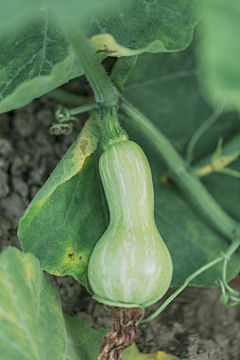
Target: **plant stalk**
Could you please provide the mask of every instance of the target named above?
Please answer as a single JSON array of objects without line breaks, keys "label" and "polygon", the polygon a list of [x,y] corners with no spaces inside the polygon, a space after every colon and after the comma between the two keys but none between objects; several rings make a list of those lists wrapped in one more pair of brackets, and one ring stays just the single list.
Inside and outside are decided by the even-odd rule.
[{"label": "plant stalk", "polygon": [[103,66],[100,62],[95,54],[95,52],[87,38],[84,32],[80,27],[80,26],[73,21],[64,18],[62,20],[63,26],[73,48],[77,56],[87,78],[90,84],[93,89],[97,103],[104,104],[107,106],[115,106],[118,98],[118,93],[116,89],[112,84]]},{"label": "plant stalk", "polygon": [[55,99],[60,102],[63,103],[69,104],[75,106],[79,106],[85,103],[87,98],[88,101],[90,99],[79,95],[78,95],[71,93],[60,88],[56,88],[58,89],[53,90],[46,94],[45,95],[51,98]]},{"label": "plant stalk", "polygon": [[91,110],[96,109],[98,107],[96,103],[97,102],[94,102],[80,106],[77,107],[69,110],[70,115],[72,116],[86,112],[87,112]]},{"label": "plant stalk", "polygon": [[148,119],[139,111],[125,99],[121,96],[121,109],[131,122],[141,130],[155,146],[165,161],[171,173],[171,177],[175,180],[177,184],[186,195],[190,202],[210,223],[215,229],[227,238],[232,241],[238,228],[239,224],[228,215],[218,204],[194,174],[190,172],[186,163],[173,147],[169,141],[152,122]]}]

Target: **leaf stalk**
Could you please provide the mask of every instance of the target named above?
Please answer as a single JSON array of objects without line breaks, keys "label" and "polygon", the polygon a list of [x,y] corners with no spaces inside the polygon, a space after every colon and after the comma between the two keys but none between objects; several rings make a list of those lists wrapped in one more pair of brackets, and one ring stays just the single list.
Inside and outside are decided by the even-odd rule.
[{"label": "leaf stalk", "polygon": [[87,38],[84,32],[79,25],[69,19],[62,18],[62,23],[68,38],[77,56],[87,78],[90,84],[93,89],[95,96],[96,102],[100,104],[105,104],[105,106],[116,106],[118,99],[118,90],[114,87],[103,66],[100,62],[95,53],[95,52]]},{"label": "leaf stalk", "polygon": [[192,205],[200,212],[215,229],[227,238],[232,241],[235,236],[236,229],[240,225],[225,212],[214,199],[199,180],[188,168],[187,164],[177,152],[169,141],[151,121],[125,99],[121,95],[121,101],[120,108],[130,121],[142,131],[155,146],[159,152],[170,170],[171,176],[187,197]]}]

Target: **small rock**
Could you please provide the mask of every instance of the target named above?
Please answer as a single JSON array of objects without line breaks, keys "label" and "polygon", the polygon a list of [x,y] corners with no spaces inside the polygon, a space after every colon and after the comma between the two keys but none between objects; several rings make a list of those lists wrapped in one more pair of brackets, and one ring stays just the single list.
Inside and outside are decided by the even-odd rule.
[{"label": "small rock", "polygon": [[22,137],[26,137],[31,135],[35,133],[37,128],[37,122],[35,116],[33,116],[33,112],[30,106],[22,108],[16,111],[16,114],[14,120],[14,124],[17,130]]},{"label": "small rock", "polygon": [[9,136],[7,135],[11,132],[10,125],[10,117],[8,113],[3,113],[5,114],[0,114],[0,124],[1,134],[5,136],[5,135]]},{"label": "small rock", "polygon": [[7,139],[0,139],[0,155],[5,156],[6,156],[10,155],[13,151],[13,149],[10,143]]},{"label": "small rock", "polygon": [[11,170],[12,175],[17,176],[21,175],[23,172],[23,170],[25,166],[24,162],[22,158],[18,156],[17,155],[13,161],[12,165]]},{"label": "small rock", "polygon": [[0,169],[5,170],[3,171],[7,171],[9,167],[9,161],[4,160],[6,159],[0,158]]},{"label": "small rock", "polygon": [[148,342],[152,341],[154,338],[154,336],[150,328],[148,328],[145,332],[145,341]]},{"label": "small rock", "polygon": [[113,325],[112,320],[110,313],[109,312],[109,316],[108,317],[106,313],[104,316],[97,317],[99,318],[95,319],[97,320],[94,326],[96,328],[104,328],[111,329]]},{"label": "small rock", "polygon": [[0,216],[0,236],[3,237],[7,237],[7,236],[12,225],[10,219],[9,219],[6,217],[4,217]]},{"label": "small rock", "polygon": [[54,117],[51,110],[49,109],[44,109],[46,108],[39,110],[36,114],[36,116],[37,120],[43,124],[45,126],[49,127],[53,121],[57,121],[54,118]]},{"label": "small rock", "polygon": [[95,300],[94,302],[93,300],[89,302],[87,309],[87,313],[92,315],[92,313],[94,310]]},{"label": "small rock", "polygon": [[46,159],[43,158],[39,167],[34,169],[30,172],[29,179],[29,184],[39,185],[43,185],[45,181],[47,170],[47,166]]},{"label": "small rock", "polygon": [[1,205],[5,212],[11,220],[13,223],[13,227],[17,227],[20,218],[23,214],[27,206],[27,201],[22,199],[21,197],[14,192],[10,196],[6,198],[1,200]]},{"label": "small rock", "polygon": [[93,315],[94,317],[98,317],[106,314],[106,310],[103,304],[98,304],[96,303],[94,308]]},{"label": "small rock", "polygon": [[15,177],[14,177],[12,181],[13,183],[13,187],[15,191],[23,197],[26,198],[28,196],[29,190],[29,189],[27,185],[21,178]]},{"label": "small rock", "polygon": [[[76,304],[77,304],[81,290],[81,284],[77,281],[71,276],[67,275],[63,277],[56,277],[56,282],[58,286],[60,291],[60,295],[63,301],[63,308],[69,309],[68,308],[68,307],[69,306],[72,310]],[[66,302],[68,305],[66,307]]]},{"label": "small rock", "polygon": [[0,199],[1,199],[5,197],[6,197],[10,190],[8,184],[8,174],[0,169]]}]

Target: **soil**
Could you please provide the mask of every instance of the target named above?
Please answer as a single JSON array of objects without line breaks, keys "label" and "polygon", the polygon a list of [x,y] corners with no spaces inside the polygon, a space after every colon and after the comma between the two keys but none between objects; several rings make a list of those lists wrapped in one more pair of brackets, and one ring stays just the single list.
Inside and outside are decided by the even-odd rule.
[{"label": "soil", "polygon": [[[50,135],[49,128],[54,121],[54,112],[57,102],[45,96],[24,107],[9,113],[0,115],[0,251],[9,245],[21,248],[16,233],[19,220],[31,200],[43,184],[77,135],[86,116],[79,117],[79,123],[74,129],[73,133],[68,136],[60,136]],[[210,289],[187,288],[157,317],[148,323],[140,324],[138,328],[139,333],[136,343],[140,351],[144,353],[150,353],[160,350],[190,360],[240,360],[240,306],[229,308],[223,307],[220,303],[220,289]],[[93,300],[84,288],[69,275],[62,278],[49,275],[47,276],[58,286],[62,300],[64,310],[88,322],[94,328],[102,327],[112,329],[112,322],[110,312],[102,305]],[[148,316],[158,309],[163,300],[147,309],[145,316]],[[233,287],[240,289],[240,278],[233,281]],[[174,290],[170,289],[165,298]]]}]

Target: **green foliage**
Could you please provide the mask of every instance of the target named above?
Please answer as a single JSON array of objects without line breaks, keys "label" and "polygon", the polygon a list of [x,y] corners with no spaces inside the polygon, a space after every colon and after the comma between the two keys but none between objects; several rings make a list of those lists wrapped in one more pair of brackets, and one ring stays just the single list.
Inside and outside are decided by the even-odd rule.
[{"label": "green foliage", "polygon": [[[155,125],[170,139],[177,150],[184,156],[188,142],[194,132],[203,121],[211,114],[211,110],[203,100],[199,91],[196,67],[192,48],[184,52],[171,54],[144,55],[140,57],[127,82],[125,88],[124,96],[133,104],[152,120]],[[129,120],[122,122],[131,139],[137,142],[145,151],[150,163],[153,174],[155,197],[155,218],[159,231],[171,253],[174,265],[173,286],[180,286],[188,276],[203,265],[217,257],[221,251],[224,251],[227,245],[226,241],[209,227],[205,219],[201,219],[195,209],[191,208],[181,195],[174,185],[168,184],[164,180],[167,170],[163,162],[144,135],[137,132],[130,124]],[[239,128],[239,120],[235,113],[222,115],[217,123],[208,130],[200,140],[196,147],[195,158],[199,160],[214,151],[219,137],[230,140]],[[231,209],[231,213],[236,219],[240,220],[238,189],[239,189],[239,180],[223,175],[212,175],[204,181],[209,186],[209,190],[214,193],[218,202],[227,210]],[[214,286],[216,277],[220,276],[221,265],[213,268],[195,279],[194,284],[199,286]],[[234,277],[239,272],[240,266],[239,257],[237,254],[229,265],[229,279]],[[240,160],[235,165],[236,169],[240,170]],[[229,191],[234,186],[235,192]]]},{"label": "green foliage", "polygon": [[[3,100],[0,103],[0,113],[4,112],[24,106],[33,100],[54,89],[62,85],[71,79],[83,74],[82,70],[78,63],[74,53],[70,50],[68,54],[63,61],[59,62],[51,68],[50,74],[42,76],[32,76],[31,70],[27,70],[28,66],[21,68],[22,73],[21,77],[15,76],[17,74],[13,74],[13,78],[8,77],[8,68],[4,68],[4,72],[1,76],[5,81],[1,83],[2,95]],[[3,98],[3,94],[7,94],[9,95]],[[12,84],[11,88],[8,87],[9,84]],[[35,70],[40,70],[35,67]]]},{"label": "green foliage", "polygon": [[135,67],[137,59],[137,56],[131,56],[129,57],[122,57],[116,61],[116,62],[111,72],[111,78],[112,80],[119,90],[121,93],[124,89],[124,85],[133,68]]},{"label": "green foliage", "polygon": [[[0,42],[1,48],[0,61],[2,65],[0,72],[0,113],[8,111],[26,105],[34,99],[58,87],[72,79],[84,73],[73,51],[69,47],[69,43],[63,30],[59,18],[63,17],[69,19],[72,23],[75,19],[84,29],[89,37],[97,35],[91,42],[96,51],[104,51],[98,55],[101,60],[108,54],[115,56],[117,51],[118,56],[138,54],[147,51],[155,52],[174,51],[185,48],[191,42],[193,29],[202,16],[202,11],[201,1],[175,1],[170,3],[166,0],[162,3],[161,0],[140,2],[135,0],[127,0],[114,2],[114,7],[110,0],[98,1],[92,1],[82,0],[78,2],[71,1],[69,2],[52,0],[46,7],[44,1],[40,0],[33,4],[29,1],[28,10],[22,8],[20,0],[14,0],[14,4],[5,2],[2,9],[0,31]],[[133,41],[134,35],[138,37],[137,42]],[[106,7],[108,14],[106,18]]]},{"label": "green foliage", "polygon": [[[217,202],[232,218],[225,214],[231,223],[229,239],[236,241],[240,217],[239,173],[240,169],[239,148],[240,123],[238,114],[227,110],[239,111],[240,83],[239,61],[240,51],[238,41],[240,5],[237,1],[209,0],[204,18],[199,27],[197,38],[190,48],[182,52],[191,42],[194,28],[203,17],[204,7],[201,0],[120,0],[116,1],[100,0],[50,0],[46,6],[45,0],[25,0],[24,7],[21,0],[1,3],[0,24],[0,113],[21,107],[52,90],[85,73],[100,103],[99,110],[102,117],[116,112],[118,96],[100,62],[109,55],[119,57],[111,72],[111,79],[125,98],[150,119],[172,144],[167,148],[173,152],[173,146],[182,157],[187,159],[189,171],[180,157],[176,157],[180,163],[176,168],[180,171],[183,162],[185,171],[192,178],[190,172],[202,164],[211,166],[208,175],[201,180]],[[71,274],[92,293],[88,280],[88,264],[93,248],[108,226],[108,213],[97,167],[98,154],[97,149],[101,135],[98,113],[94,111],[79,135],[42,188],[31,202],[19,224],[18,234],[24,251],[33,254],[25,254],[10,247],[0,255],[0,340],[1,356],[5,359],[47,359],[60,358],[64,355],[66,359],[95,359],[105,330],[92,330],[86,323],[62,314],[59,295],[56,289],[43,274],[41,269],[60,276]],[[172,286],[181,286],[189,275],[219,256],[228,246],[228,242],[221,234],[221,226],[217,231],[210,227],[210,223],[206,217],[207,210],[200,212],[196,204],[189,204],[168,174],[169,169],[144,134],[135,130],[130,120],[122,115],[122,121],[131,139],[137,142],[145,151],[153,174],[156,225],[172,256],[174,267]],[[239,253],[235,252],[231,259],[224,259],[224,270],[228,264],[227,277],[222,270],[222,264],[212,267],[192,281],[190,285],[203,286],[216,286],[215,280],[219,277],[224,292],[229,291],[227,281],[235,277],[240,269]],[[145,358],[134,346],[124,353],[124,358]],[[221,164],[225,142],[234,144],[234,149],[227,153],[226,164]],[[112,102],[106,102],[107,84],[115,97]],[[196,132],[202,136],[195,136],[194,146],[188,155],[187,147]],[[219,161],[218,167],[224,174],[214,172],[211,160]],[[167,354],[154,353],[150,358],[159,359]],[[232,253],[237,249],[239,242],[233,242]],[[201,93],[208,100],[208,104],[203,100]],[[198,55],[196,63],[194,53]],[[80,33],[82,41],[78,41]]]},{"label": "green foliage", "polygon": [[[105,45],[108,51],[118,53],[122,55],[136,55],[145,52],[151,52],[155,53],[180,50],[186,48],[192,40],[193,30],[203,15],[204,7],[202,1],[196,0],[174,0],[170,2],[167,0],[146,0],[142,1],[134,0],[125,0],[115,2],[113,7],[108,9],[107,13],[105,12],[98,14],[98,22],[93,21],[86,24],[87,33],[91,36],[101,33],[103,49]],[[112,46],[108,34],[112,35],[117,43]],[[117,44],[121,46],[119,49]],[[108,38],[110,42],[108,45]]]},{"label": "green foliage", "polygon": [[97,357],[103,335],[108,331],[105,329],[94,330],[86,323],[76,318],[70,317],[62,312],[60,297],[57,287],[50,282],[40,269],[39,262],[32,254],[24,254],[17,249],[9,247],[0,254],[0,292],[1,296],[0,313],[0,346],[2,359],[15,360],[24,359],[34,360],[51,359],[60,359],[64,355],[64,359],[79,360],[93,360]]},{"label": "green foliage", "polygon": [[32,253],[40,260],[41,268],[51,273],[59,276],[70,274],[85,286],[91,292],[88,282],[87,275],[88,259],[95,244],[104,231],[107,223],[104,211],[105,204],[98,178],[95,155],[91,155],[96,149],[99,136],[99,121],[97,113],[93,113],[92,117],[88,120],[78,138],[68,150],[47,181],[34,198],[19,223],[18,234],[23,250]]},{"label": "green foliage", "polygon": [[240,2],[235,0],[223,1],[225,0],[208,0],[207,5],[206,14],[200,27],[198,35],[202,43],[198,51],[201,69],[201,81],[203,88],[203,93],[212,104],[225,102],[230,109],[240,109],[240,71],[239,67],[240,49],[239,37],[240,29],[240,24],[239,20],[240,14]]},{"label": "green foliage", "polygon": [[[75,317],[70,317],[62,312],[60,296],[57,287],[50,282],[41,269],[38,261],[33,254],[24,254],[14,247],[9,247],[2,252],[0,256],[0,342],[1,358],[9,360],[44,360],[60,359],[63,358],[67,360],[95,360],[99,351],[103,336],[111,330],[108,329],[93,329],[85,322]],[[177,358],[162,352],[158,352],[151,354],[142,354],[138,351],[137,347],[134,343],[130,348],[126,349],[123,354],[123,360],[143,360],[148,359],[155,360],[177,360]]]},{"label": "green foliage", "polygon": [[[80,175],[87,179],[82,187],[78,184],[79,175],[74,172],[68,178],[66,182],[64,177],[54,193],[45,192],[48,187],[48,182],[43,188],[31,204],[19,227],[19,235],[24,251],[32,251],[39,259],[43,268],[51,273],[60,274],[71,274],[82,283],[91,291],[87,279],[87,263],[93,247],[106,228],[107,222],[104,212],[104,205],[100,181],[96,173],[96,165],[93,159],[89,159]],[[145,54],[140,57],[127,82],[124,96],[152,120],[155,125],[170,139],[177,150],[184,156],[188,142],[195,131],[199,126],[211,113],[211,109],[203,100],[199,91],[196,65],[194,58],[193,47],[183,52],[170,54]],[[155,194],[155,217],[158,228],[171,253],[174,264],[174,273],[172,286],[180,286],[190,274],[219,255],[227,247],[227,242],[210,228],[205,219],[201,219],[195,209],[191,208],[187,202],[173,185],[164,183],[163,176],[168,172],[161,159],[143,135],[138,133],[128,122],[122,123],[129,133],[131,139],[137,142],[145,151],[152,169]],[[200,139],[194,150],[194,159],[199,161],[212,154],[215,150],[219,137],[225,140],[231,140],[239,127],[239,120],[235,113],[224,113],[215,124]],[[238,191],[238,180],[226,175],[214,174],[202,180],[227,212],[236,219],[240,219]],[[220,277],[221,265],[218,265],[195,279],[193,284],[203,286],[214,286],[216,277]],[[234,278],[240,269],[239,255],[234,255],[228,267],[228,279]],[[91,219],[84,231],[85,236],[80,236],[84,222],[76,221],[76,218],[88,218],[84,209],[93,210]],[[83,208],[79,208],[78,203],[75,199],[75,194],[82,195],[81,204],[85,204]],[[38,207],[41,202],[44,192],[47,199],[39,211]],[[91,245],[84,243],[86,237],[91,236]],[[49,219],[47,214],[53,210],[55,216]],[[58,197],[58,190],[69,195]],[[234,168],[239,170],[239,160],[234,163]],[[61,162],[58,167],[59,174],[63,174]],[[72,189],[76,189],[71,203],[70,201]],[[67,221],[63,220],[64,214],[68,214]],[[37,215],[32,221],[31,217],[33,213]],[[52,241],[46,241],[46,237],[51,237]],[[229,192],[229,186],[236,191]],[[78,261],[80,256],[86,262]],[[61,240],[64,246],[58,246]],[[85,193],[90,194],[88,199]]]},{"label": "green foliage", "polygon": [[84,73],[77,59],[72,51],[69,47],[69,43],[63,30],[59,17],[63,16],[68,16],[72,22],[75,18],[80,24],[85,18],[95,14],[99,9],[109,5],[110,1],[106,0],[99,2],[95,0],[90,2],[86,0],[66,2],[53,0],[48,2],[47,7],[44,0],[33,2],[28,1],[29,5],[27,9],[22,6],[21,0],[14,0],[14,4],[5,2],[1,10],[2,21],[0,25],[0,43],[1,49],[0,60],[1,64],[0,77],[0,113],[5,112],[25,105],[37,98],[69,81],[71,79],[79,76]]},{"label": "green foliage", "polygon": [[[25,254],[13,247],[9,247],[2,252],[0,256],[0,293],[1,297],[0,312],[0,339],[1,359],[16,360],[22,359],[31,360],[49,360],[62,358],[72,360],[93,360],[97,358],[103,336],[111,330],[105,329],[93,329],[85,322],[75,317],[70,317],[62,312],[60,296],[56,285],[51,284],[47,277],[43,273],[39,265],[39,261],[31,254]],[[126,350],[123,355],[123,360],[132,359],[137,359],[142,357],[135,344]]]}]

